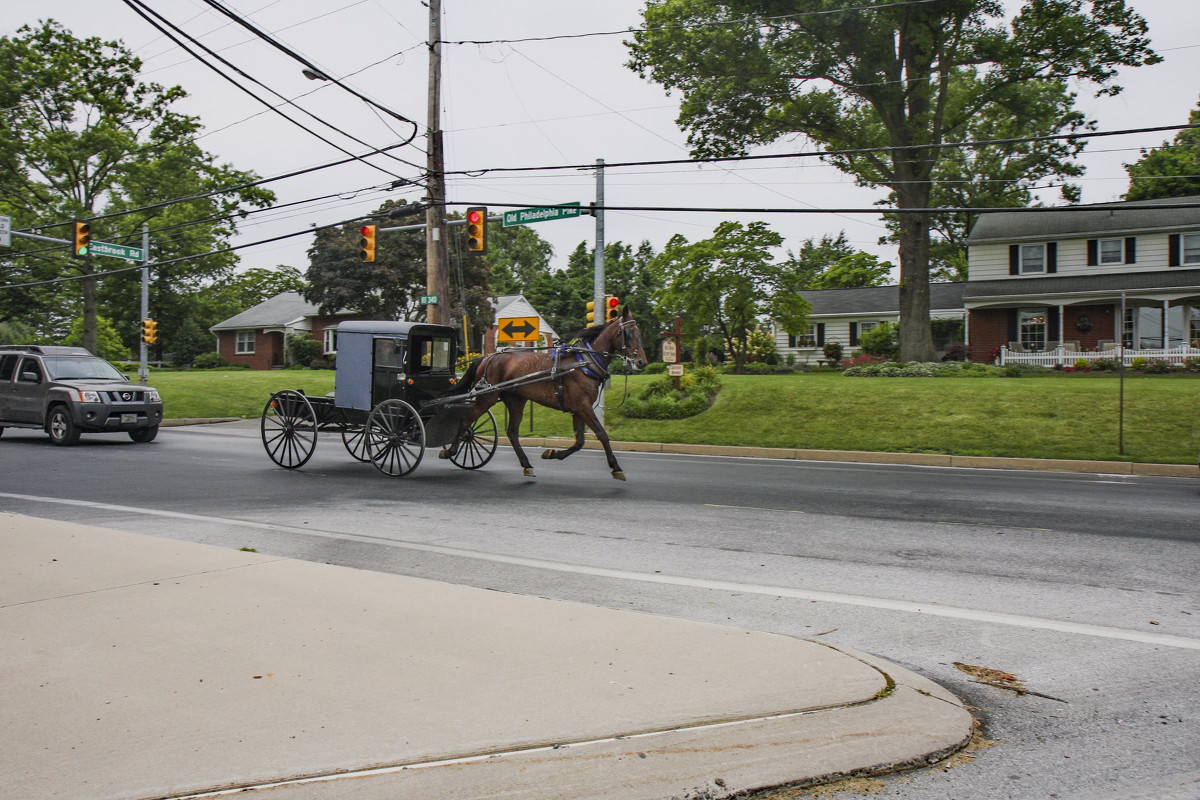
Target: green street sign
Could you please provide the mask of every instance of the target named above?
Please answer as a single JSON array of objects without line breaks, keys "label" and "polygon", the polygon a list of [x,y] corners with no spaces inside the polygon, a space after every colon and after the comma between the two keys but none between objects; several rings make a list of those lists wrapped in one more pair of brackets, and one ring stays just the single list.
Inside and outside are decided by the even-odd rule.
[{"label": "green street sign", "polygon": [[423,305],[438,304],[439,299],[438,295],[424,295],[419,298],[419,303]]},{"label": "green street sign", "polygon": [[580,202],[561,204],[568,207],[551,208],[543,207],[535,207],[505,211],[503,215],[502,226],[508,227],[552,220],[576,217],[581,216]]},{"label": "green street sign", "polygon": [[93,255],[114,257],[132,261],[142,261],[144,258],[144,250],[140,248],[102,242],[91,241],[89,253]]}]

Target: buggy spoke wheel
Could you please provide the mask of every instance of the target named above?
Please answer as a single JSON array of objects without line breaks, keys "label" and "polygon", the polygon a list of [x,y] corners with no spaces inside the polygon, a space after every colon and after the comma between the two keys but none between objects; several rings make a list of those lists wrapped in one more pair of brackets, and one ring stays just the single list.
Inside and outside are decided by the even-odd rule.
[{"label": "buggy spoke wheel", "polygon": [[269,457],[278,465],[287,469],[295,469],[305,464],[311,457],[315,449],[317,436],[317,423],[313,407],[307,397],[297,391],[285,390],[274,394],[264,408],[260,425],[263,444]]},{"label": "buggy spoke wheel", "polygon": [[397,477],[410,473],[417,467],[423,456],[425,444],[425,434],[424,427],[415,409],[404,401],[392,399],[382,402],[373,409],[368,419],[365,432],[366,452],[373,464],[382,472],[390,476]]},{"label": "buggy spoke wheel", "polygon": [[451,462],[463,469],[477,469],[488,463],[496,451],[498,438],[498,429],[493,413],[489,410],[474,421],[471,426],[462,433],[458,441],[457,451],[450,458]]},{"label": "buggy spoke wheel", "polygon": [[340,430],[343,444],[352,457],[361,462],[370,462],[371,458],[368,452],[366,430],[365,425],[351,425],[347,424]]}]

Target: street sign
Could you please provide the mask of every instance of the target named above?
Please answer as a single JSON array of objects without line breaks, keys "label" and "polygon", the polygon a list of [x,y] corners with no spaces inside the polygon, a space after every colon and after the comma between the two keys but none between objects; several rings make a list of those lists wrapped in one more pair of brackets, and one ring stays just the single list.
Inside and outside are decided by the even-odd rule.
[{"label": "street sign", "polygon": [[579,202],[561,204],[565,206],[571,206],[566,208],[554,208],[538,207],[510,210],[503,213],[502,227],[509,227],[545,221],[576,217],[580,216],[581,210]]},{"label": "street sign", "polygon": [[515,341],[524,342],[537,341],[539,332],[539,317],[524,317],[522,318],[500,318],[498,321],[497,342]]},{"label": "street sign", "polygon": [[144,250],[140,248],[102,242],[92,241],[90,244],[90,254],[93,255],[113,257],[133,261],[142,261],[144,258]]},{"label": "street sign", "polygon": [[684,373],[684,364],[669,364],[667,370],[669,376],[674,377],[681,377]]},{"label": "street sign", "polygon": [[11,247],[11,216],[0,215],[0,246],[5,247]]},{"label": "street sign", "polygon": [[438,304],[439,299],[438,295],[424,295],[419,298],[419,303],[423,305],[434,305]]}]

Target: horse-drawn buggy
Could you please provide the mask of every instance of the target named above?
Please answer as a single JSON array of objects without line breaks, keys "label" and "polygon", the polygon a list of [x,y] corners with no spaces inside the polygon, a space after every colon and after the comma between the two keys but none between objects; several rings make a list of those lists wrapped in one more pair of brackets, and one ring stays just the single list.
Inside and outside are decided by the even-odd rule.
[{"label": "horse-drawn buggy", "polygon": [[407,475],[418,466],[427,447],[442,447],[439,456],[469,471],[488,464],[497,448],[498,428],[490,407],[502,400],[508,411],[507,435],[527,476],[535,474],[518,440],[518,429],[527,400],[573,414],[576,443],[563,451],[544,450],[541,457],[563,459],[583,447],[585,426],[591,428],[605,449],[614,478],[624,479],[605,432],[593,410],[611,358],[625,358],[638,369],[646,363],[639,330],[627,311],[619,320],[580,332],[577,341],[550,349],[499,350],[472,363],[460,381],[455,372],[458,334],[453,327],[424,323],[384,321],[347,321],[339,324],[334,394],[324,397],[309,396],[295,389],[273,393],[261,414],[261,437],[268,456],[280,467],[298,469],[311,459],[320,433],[338,433],[349,455],[392,477]]}]

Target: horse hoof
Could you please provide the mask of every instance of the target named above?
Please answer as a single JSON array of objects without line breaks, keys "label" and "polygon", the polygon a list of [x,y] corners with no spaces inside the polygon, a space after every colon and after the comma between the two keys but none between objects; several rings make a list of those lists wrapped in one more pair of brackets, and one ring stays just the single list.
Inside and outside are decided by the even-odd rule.
[{"label": "horse hoof", "polygon": [[525,477],[536,477],[533,468],[525,468],[523,472]]},{"label": "horse hoof", "polygon": [[447,459],[450,457],[449,454],[448,449],[444,448],[438,453],[438,459]]},{"label": "horse hoof", "polygon": [[555,457],[556,451],[552,449],[547,450],[543,450],[541,454],[541,459],[551,459]]},{"label": "horse hoof", "polygon": [[626,477],[623,471],[616,470],[618,471],[612,471],[612,475],[614,479],[622,481],[626,481]]}]

